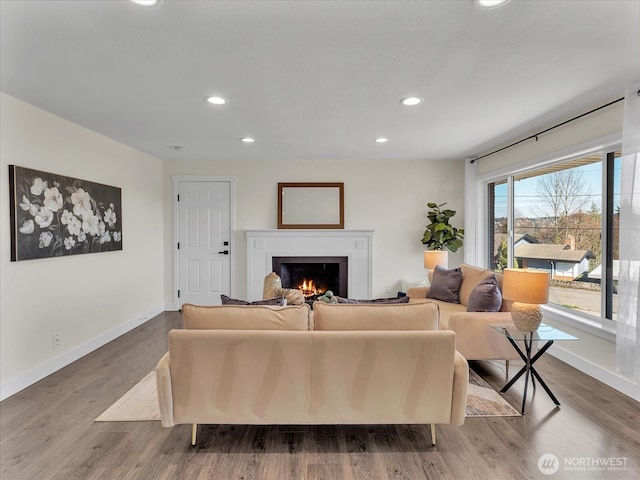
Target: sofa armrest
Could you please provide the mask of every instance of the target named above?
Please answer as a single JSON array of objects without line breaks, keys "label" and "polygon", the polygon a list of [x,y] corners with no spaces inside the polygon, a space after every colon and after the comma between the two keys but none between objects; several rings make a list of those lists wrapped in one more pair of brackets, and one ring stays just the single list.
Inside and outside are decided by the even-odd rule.
[{"label": "sofa armrest", "polygon": [[467,360],[462,355],[456,351],[454,361],[454,371],[452,397],[451,414],[450,423],[456,425],[462,425],[464,422],[466,414],[466,404],[469,373],[469,368]]},{"label": "sofa armrest", "polygon": [[157,394],[161,418],[162,426],[167,427],[175,426],[173,415],[173,402],[169,356],[168,351],[160,360],[156,367],[156,380]]},{"label": "sofa armrest", "polygon": [[446,329],[456,331],[456,350],[462,354],[467,360],[516,360],[520,358],[505,336],[488,326],[492,324],[511,323],[511,312],[459,312],[451,314],[448,318],[442,317],[440,323],[440,329]]},{"label": "sofa armrest", "polygon": [[421,300],[425,299],[430,287],[412,287],[408,288],[406,293],[409,298],[410,296],[410,303],[417,300]]}]

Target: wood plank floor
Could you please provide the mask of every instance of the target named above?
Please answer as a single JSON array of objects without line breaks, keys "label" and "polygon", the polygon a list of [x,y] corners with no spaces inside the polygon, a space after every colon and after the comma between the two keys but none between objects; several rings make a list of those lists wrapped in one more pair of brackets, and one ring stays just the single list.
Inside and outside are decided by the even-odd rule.
[{"label": "wood plank floor", "polygon": [[[167,348],[167,331],[180,325],[180,314],[168,311],[25,390],[0,403],[0,476],[1,480],[90,479],[146,480],[151,479],[253,479],[276,480],[337,479],[406,480],[429,479],[640,479],[640,404],[547,355],[535,365],[562,404],[558,409],[540,388],[530,397],[525,417],[469,418],[462,427],[438,426],[438,446],[431,446],[429,428],[421,425],[395,426],[200,426],[197,446],[190,447],[190,425],[164,429],[159,422],[120,422],[94,423],[94,419],[150,371]],[[471,366],[498,390],[506,382],[503,363],[474,362]],[[554,475],[544,475],[538,468],[538,459],[547,452],[557,456],[559,469]],[[522,388],[519,381],[504,397],[519,409]],[[620,462],[616,469],[586,465],[597,461]]]}]

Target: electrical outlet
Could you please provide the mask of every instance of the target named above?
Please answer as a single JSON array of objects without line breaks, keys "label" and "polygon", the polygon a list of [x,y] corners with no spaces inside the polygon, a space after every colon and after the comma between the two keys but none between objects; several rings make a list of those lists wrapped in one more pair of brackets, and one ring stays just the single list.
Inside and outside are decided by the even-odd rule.
[{"label": "electrical outlet", "polygon": [[56,333],[53,336],[53,348],[56,348],[60,346],[61,340],[60,334]]}]

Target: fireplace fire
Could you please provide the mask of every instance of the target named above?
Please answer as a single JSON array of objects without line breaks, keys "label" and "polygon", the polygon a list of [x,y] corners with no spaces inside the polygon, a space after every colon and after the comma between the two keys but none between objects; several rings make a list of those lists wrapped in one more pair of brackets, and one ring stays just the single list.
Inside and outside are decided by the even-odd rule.
[{"label": "fireplace fire", "polygon": [[312,279],[311,280],[303,279],[303,283],[295,287],[302,292],[305,297],[309,297],[321,295],[326,292],[323,290],[319,290]]},{"label": "fireplace fire", "polygon": [[283,288],[295,288],[301,290],[308,303],[312,302],[319,296],[330,290],[337,296],[347,297],[348,257],[333,257],[312,256],[308,257],[272,257],[272,270],[280,276]]}]

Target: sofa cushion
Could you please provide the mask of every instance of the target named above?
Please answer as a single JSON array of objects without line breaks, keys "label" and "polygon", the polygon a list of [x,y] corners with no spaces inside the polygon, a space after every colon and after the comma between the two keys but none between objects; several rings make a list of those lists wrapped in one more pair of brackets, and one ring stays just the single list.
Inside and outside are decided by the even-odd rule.
[{"label": "sofa cushion", "polygon": [[294,306],[244,305],[199,306],[185,303],[182,307],[183,324],[185,329],[221,329],[244,330],[309,330],[309,306],[305,304]]},{"label": "sofa cushion", "polygon": [[433,300],[425,299],[424,302],[431,302],[437,304],[439,309],[439,330],[446,329],[446,321],[449,317],[451,315],[455,313],[466,312],[466,308],[464,305],[451,303],[437,300]]},{"label": "sofa cushion", "polygon": [[495,312],[500,311],[502,304],[502,295],[497,282],[496,276],[493,274],[482,279],[473,289],[470,294],[467,306],[467,312]]},{"label": "sofa cushion", "polygon": [[332,331],[341,330],[437,330],[439,319],[439,307],[434,303],[375,304],[327,304],[323,302],[313,302],[315,330],[328,330]]},{"label": "sofa cushion", "polygon": [[260,300],[251,302],[231,298],[221,293],[221,299],[222,305],[268,305],[283,306],[285,305],[285,301],[283,297],[276,297],[264,300]]},{"label": "sofa cushion", "polygon": [[427,294],[427,298],[434,299],[457,304],[460,303],[460,287],[463,280],[463,273],[460,267],[448,270],[437,265],[433,272],[431,285]]}]

